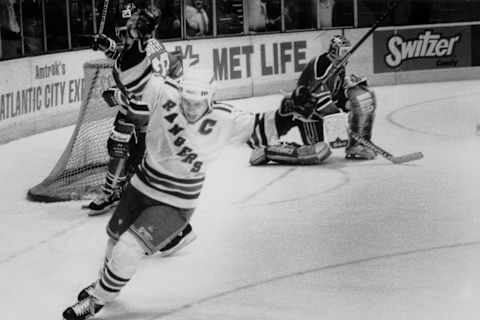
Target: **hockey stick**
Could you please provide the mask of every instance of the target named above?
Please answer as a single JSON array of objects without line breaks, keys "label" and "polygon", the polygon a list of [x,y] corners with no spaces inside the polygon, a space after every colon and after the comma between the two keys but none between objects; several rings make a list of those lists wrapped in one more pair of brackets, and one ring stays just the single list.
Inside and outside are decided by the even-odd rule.
[{"label": "hockey stick", "polygon": [[98,33],[98,34],[102,34],[105,26],[106,18],[107,13],[108,9],[109,0],[104,0],[104,4],[103,6],[101,19],[99,28]]},{"label": "hockey stick", "polygon": [[[106,17],[108,9],[109,0],[104,0],[104,4],[103,8],[102,13],[98,34],[102,34],[105,26]],[[96,67],[95,73],[92,80],[92,86],[89,91],[87,97],[87,101],[89,101],[93,91],[93,86],[96,82],[99,76],[100,72],[100,67]]]},{"label": "hockey stick", "polygon": [[362,143],[366,147],[371,150],[379,154],[395,164],[399,164],[416,160],[423,159],[423,152],[416,152],[407,154],[400,156],[395,156],[372,142],[364,138],[357,133],[353,132],[354,131],[349,130],[349,135],[353,138],[358,142]]},{"label": "hockey stick", "polygon": [[334,75],[344,66],[345,66],[348,61],[353,54],[366,40],[381,24],[394,10],[399,4],[402,0],[397,0],[387,8],[387,9],[384,13],[374,24],[368,31],[342,58],[338,63],[334,64],[333,68],[329,71],[324,79],[315,85],[311,92],[315,92],[318,88]]}]

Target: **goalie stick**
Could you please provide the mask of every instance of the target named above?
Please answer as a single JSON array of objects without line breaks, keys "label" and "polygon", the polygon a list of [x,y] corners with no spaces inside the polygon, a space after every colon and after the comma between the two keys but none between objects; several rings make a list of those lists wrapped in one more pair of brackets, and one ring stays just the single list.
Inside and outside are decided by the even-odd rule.
[{"label": "goalie stick", "polygon": [[345,66],[348,61],[353,54],[365,41],[381,24],[394,10],[402,0],[397,0],[389,6],[383,15],[374,23],[368,31],[342,58],[339,62],[334,65],[334,66],[328,73],[324,79],[316,84],[314,88],[309,91],[313,92],[317,91],[324,83],[338,72],[342,66]]},{"label": "goalie stick", "polygon": [[360,135],[350,130],[349,131],[350,136],[354,138],[358,142],[362,143],[366,147],[371,150],[379,154],[395,164],[399,164],[416,160],[423,159],[423,152],[416,152],[403,155],[399,156],[395,156],[385,150],[374,143],[364,138]]}]

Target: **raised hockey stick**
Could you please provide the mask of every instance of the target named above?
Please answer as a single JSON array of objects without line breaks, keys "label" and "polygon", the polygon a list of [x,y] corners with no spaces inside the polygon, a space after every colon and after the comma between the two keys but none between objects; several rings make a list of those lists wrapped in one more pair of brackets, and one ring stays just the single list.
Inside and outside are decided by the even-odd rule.
[{"label": "raised hockey stick", "polygon": [[98,31],[98,34],[102,34],[105,26],[107,11],[108,13],[108,8],[109,0],[104,0],[104,4],[103,6],[101,19],[100,24]]},{"label": "raised hockey stick", "polygon": [[345,66],[348,61],[353,54],[366,40],[381,24],[394,10],[402,0],[397,0],[389,6],[382,16],[374,23],[368,31],[342,58],[339,62],[335,64],[333,68],[331,69],[323,80],[317,83],[313,89],[311,89],[311,92],[314,92],[319,89],[319,87],[338,72],[342,66]]},{"label": "raised hockey stick", "polygon": [[416,160],[423,159],[423,152],[416,152],[403,155],[399,156],[395,156],[385,150],[374,143],[364,138],[357,133],[350,130],[349,129],[349,133],[352,138],[361,143],[366,147],[371,150],[379,154],[390,161],[395,164],[399,164]]}]

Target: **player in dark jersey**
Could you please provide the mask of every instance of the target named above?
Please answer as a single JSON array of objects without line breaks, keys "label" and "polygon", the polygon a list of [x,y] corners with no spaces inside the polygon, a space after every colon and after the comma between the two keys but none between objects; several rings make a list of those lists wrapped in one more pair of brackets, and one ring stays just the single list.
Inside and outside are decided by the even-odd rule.
[{"label": "player in dark jersey", "polygon": [[[183,70],[181,53],[167,51],[161,42],[152,37],[159,18],[147,9],[137,9],[133,3],[128,3],[121,10],[119,20],[115,28],[119,43],[102,34],[96,35],[92,44],[93,50],[103,50],[106,56],[114,60],[112,73],[116,85],[104,91],[103,98],[109,106],[118,108],[118,112],[114,121],[114,125],[107,142],[108,153],[110,157],[105,182],[102,188],[102,192],[87,207],[90,216],[96,216],[107,212],[112,209],[118,204],[121,192],[145,154],[145,140],[146,130],[150,115],[149,105],[142,101],[143,90],[152,76],[157,76],[177,80],[182,76]],[[160,250],[161,256],[167,256],[178,250],[193,241],[196,237],[189,223],[173,240]]]},{"label": "player in dark jersey", "polygon": [[167,52],[163,45],[153,38],[153,33],[158,22],[157,17],[147,10],[135,8],[134,4],[128,3],[120,12],[121,17],[115,28],[117,37],[122,40],[118,43],[102,34],[96,35],[92,46],[94,50],[103,50],[106,56],[114,60],[112,73],[116,85],[104,91],[103,96],[109,106],[118,108],[118,112],[114,122],[114,126],[107,143],[107,147],[110,158],[105,182],[102,188],[102,193],[88,205],[89,215],[93,216],[102,214],[108,211],[118,203],[119,195],[128,178],[142,158],[145,150],[144,137],[149,118],[150,111],[148,107],[142,100],[143,89],[150,78],[155,74],[176,79],[182,75],[182,64],[180,56]]},{"label": "player in dark jersey", "polygon": [[350,41],[341,35],[336,35],[331,40],[328,51],[309,61],[299,77],[296,88],[290,97],[283,98],[280,109],[282,115],[292,118],[291,127],[281,134],[285,134],[293,127],[298,127],[304,146],[289,143],[268,147],[263,150],[255,150],[252,154],[251,163],[255,165],[263,164],[271,160],[276,162],[294,164],[313,164],[322,162],[330,154],[323,150],[316,150],[312,147],[306,149],[306,146],[312,146],[329,138],[329,146],[338,147],[346,146],[346,159],[372,160],[376,157],[376,153],[354,140],[344,129],[344,137],[336,131],[334,137],[324,137],[325,128],[337,131],[348,114],[348,128],[353,132],[357,133],[367,140],[371,138],[376,106],[375,94],[369,89],[365,79],[352,75],[347,78],[344,64],[334,72],[338,64],[351,48]]}]

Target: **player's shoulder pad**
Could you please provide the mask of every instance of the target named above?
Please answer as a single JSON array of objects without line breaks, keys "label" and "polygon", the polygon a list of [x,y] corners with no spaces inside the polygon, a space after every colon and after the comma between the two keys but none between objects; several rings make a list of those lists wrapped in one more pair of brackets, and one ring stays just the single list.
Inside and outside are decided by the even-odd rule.
[{"label": "player's shoulder pad", "polygon": [[214,101],[212,107],[213,110],[217,110],[221,112],[224,112],[230,114],[234,112],[235,110],[235,108],[231,105],[226,103]]},{"label": "player's shoulder pad", "polygon": [[324,78],[328,73],[329,69],[333,67],[332,61],[328,58],[326,54],[322,54],[316,58],[315,65],[315,76],[316,80]]},{"label": "player's shoulder pad", "polygon": [[146,52],[147,56],[150,56],[154,54],[159,54],[165,52],[166,52],[165,46],[158,40],[154,38],[152,38],[147,40]]}]

